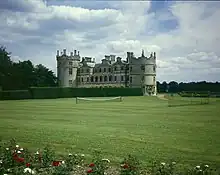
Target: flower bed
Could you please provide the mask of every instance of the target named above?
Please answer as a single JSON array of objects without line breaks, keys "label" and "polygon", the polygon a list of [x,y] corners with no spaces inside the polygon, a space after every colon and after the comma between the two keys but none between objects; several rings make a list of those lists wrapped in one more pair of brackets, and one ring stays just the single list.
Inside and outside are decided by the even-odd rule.
[{"label": "flower bed", "polygon": [[209,165],[198,165],[194,167],[183,172],[179,172],[176,168],[176,162],[166,163],[154,163],[152,167],[147,170],[142,169],[140,161],[134,156],[128,155],[121,163],[118,167],[112,166],[110,160],[102,158],[98,152],[91,163],[85,163],[85,154],[77,154],[69,153],[63,156],[59,160],[55,156],[55,152],[50,147],[46,147],[42,150],[37,150],[33,153],[29,152],[27,148],[24,148],[15,143],[15,141],[11,141],[9,145],[1,148],[0,167],[0,174],[5,175],[20,175],[27,174],[50,175],[81,175],[85,174],[98,175],[137,175],[144,174],[167,175],[189,174],[202,175],[214,175],[218,171],[210,169]]}]

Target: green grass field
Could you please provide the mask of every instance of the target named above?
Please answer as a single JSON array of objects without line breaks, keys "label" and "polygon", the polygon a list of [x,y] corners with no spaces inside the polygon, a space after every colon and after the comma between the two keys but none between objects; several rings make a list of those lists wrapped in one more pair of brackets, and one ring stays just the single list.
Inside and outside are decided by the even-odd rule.
[{"label": "green grass field", "polygon": [[15,138],[19,144],[32,149],[41,148],[48,143],[53,145],[58,153],[64,153],[66,148],[73,148],[76,153],[84,153],[88,158],[92,156],[94,150],[102,150],[105,157],[113,160],[116,162],[120,161],[126,154],[131,153],[135,154],[142,160],[147,162],[154,160],[166,161],[171,159],[186,165],[196,165],[199,163],[220,164],[220,116],[219,114],[220,102],[207,105],[196,105],[190,106],[168,107],[167,100],[162,100],[155,97],[125,97],[122,102],[98,102],[82,103],[76,104],[74,99],[59,99],[37,100],[0,101],[0,139],[5,140]]}]

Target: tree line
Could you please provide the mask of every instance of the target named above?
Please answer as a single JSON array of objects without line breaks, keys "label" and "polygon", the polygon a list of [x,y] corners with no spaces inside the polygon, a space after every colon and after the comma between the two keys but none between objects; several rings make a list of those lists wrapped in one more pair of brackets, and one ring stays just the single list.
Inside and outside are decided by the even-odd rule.
[{"label": "tree line", "polygon": [[[8,52],[5,47],[1,46],[0,49],[0,87],[4,90],[24,90],[30,87],[54,87],[58,86],[57,79],[53,71],[50,70],[42,64],[34,65],[30,60],[24,61],[15,62],[11,60],[11,53]],[[163,83],[157,82],[157,88],[158,92],[172,92],[174,93],[184,91],[205,91],[220,92],[220,82],[208,82],[204,81],[200,82],[180,83],[173,81],[168,83],[164,81]]]},{"label": "tree line", "polygon": [[41,64],[39,64],[35,66],[30,60],[24,61],[15,62],[11,60],[11,53],[8,52],[5,47],[1,46],[0,49],[0,87],[4,90],[19,90],[28,89],[28,87],[34,87],[57,86],[57,79],[54,73],[46,67]]}]

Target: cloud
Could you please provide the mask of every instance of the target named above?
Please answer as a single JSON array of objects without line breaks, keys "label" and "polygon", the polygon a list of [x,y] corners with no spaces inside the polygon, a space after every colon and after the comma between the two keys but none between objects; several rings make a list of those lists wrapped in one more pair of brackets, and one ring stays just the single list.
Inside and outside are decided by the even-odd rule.
[{"label": "cloud", "polygon": [[220,52],[219,48],[220,40],[218,33],[220,30],[219,18],[220,14],[219,7],[219,3],[213,2],[172,2],[128,1],[73,1],[65,0],[65,1],[51,0],[45,1],[39,0],[9,0],[5,1],[0,1],[0,43],[6,46],[12,53],[15,60],[19,58],[23,60],[29,59],[37,64],[41,63],[56,71],[56,62],[55,57],[57,49],[61,50],[66,47],[68,53],[76,49],[80,51],[81,56],[90,56],[95,57],[98,62],[107,54],[113,54],[125,58],[127,51],[133,51],[136,57],[141,56],[141,50],[145,49],[145,56],[156,51],[158,67],[157,72],[157,77],[159,81],[169,81],[173,80],[180,81],[195,81],[199,80],[216,81],[220,81]]}]

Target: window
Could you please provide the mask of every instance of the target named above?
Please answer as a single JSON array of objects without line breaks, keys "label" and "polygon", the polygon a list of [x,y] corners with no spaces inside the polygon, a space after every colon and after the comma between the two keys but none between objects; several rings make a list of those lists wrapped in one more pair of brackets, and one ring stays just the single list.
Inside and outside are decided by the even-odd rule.
[{"label": "window", "polygon": [[130,66],[130,71],[132,71],[132,66]]},{"label": "window", "polygon": [[122,72],[124,69],[123,65],[121,68]]},{"label": "window", "polygon": [[89,73],[89,69],[87,69],[87,73]]},{"label": "window", "polygon": [[100,67],[99,72],[101,72],[102,71]]},{"label": "window", "polygon": [[83,76],[81,79],[81,82],[83,82]]},{"label": "window", "polygon": [[132,83],[132,77],[130,77],[130,83]]},{"label": "window", "polygon": [[69,75],[72,75],[72,68],[69,68]]},{"label": "window", "polygon": [[145,70],[145,66],[143,65],[141,65],[141,70],[145,71],[143,70]]},{"label": "window", "polygon": [[82,74],[84,72],[82,68],[81,71]]},{"label": "window", "polygon": [[101,83],[103,79],[101,75],[100,77],[100,81]]},{"label": "window", "polygon": [[89,77],[87,77],[87,82],[89,82]]},{"label": "window", "polygon": [[68,65],[72,66],[73,65],[72,61],[68,63],[70,64]]},{"label": "window", "polygon": [[114,67],[114,70],[117,71],[117,67]]},{"label": "window", "polygon": [[98,82],[98,77],[96,75],[95,80],[95,82]]},{"label": "window", "polygon": [[104,72],[106,72],[106,68],[104,68]]},{"label": "window", "polygon": [[155,73],[156,69],[156,66],[153,66],[153,70]]},{"label": "window", "polygon": [[121,76],[121,81],[124,81],[124,76]]},{"label": "window", "polygon": [[112,81],[112,76],[110,74],[109,79],[109,81]]},{"label": "window", "polygon": [[72,86],[72,80],[69,80],[69,86]]},{"label": "window", "polygon": [[117,81],[117,76],[116,77],[115,75],[114,80]]},{"label": "window", "polygon": [[154,83],[156,80],[156,78],[154,76],[153,79]]},{"label": "window", "polygon": [[91,80],[92,83],[94,81],[94,77],[92,75]]},{"label": "window", "polygon": [[111,68],[108,68],[108,72],[111,72]]},{"label": "window", "polygon": [[107,76],[104,76],[104,80],[106,83],[107,79]]}]

